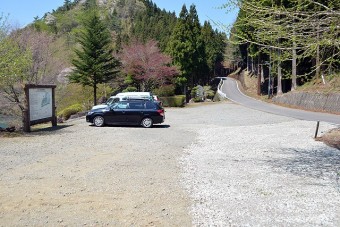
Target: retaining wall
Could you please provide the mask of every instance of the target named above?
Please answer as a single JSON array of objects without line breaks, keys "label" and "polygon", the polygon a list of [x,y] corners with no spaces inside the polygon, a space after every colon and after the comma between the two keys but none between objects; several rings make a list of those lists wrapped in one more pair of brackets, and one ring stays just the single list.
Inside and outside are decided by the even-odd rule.
[{"label": "retaining wall", "polygon": [[276,96],[272,99],[274,103],[283,104],[308,110],[317,111],[321,111],[333,113],[340,114],[340,95],[339,93],[335,94],[324,94],[316,93],[296,92],[292,92],[294,93],[290,93],[279,96]]}]

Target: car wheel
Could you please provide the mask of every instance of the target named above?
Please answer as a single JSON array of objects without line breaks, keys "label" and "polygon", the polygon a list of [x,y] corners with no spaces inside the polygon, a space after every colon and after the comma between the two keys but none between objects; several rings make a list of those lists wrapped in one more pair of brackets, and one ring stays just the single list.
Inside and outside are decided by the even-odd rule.
[{"label": "car wheel", "polygon": [[153,120],[150,118],[144,118],[141,123],[141,125],[145,128],[151,128],[153,125]]},{"label": "car wheel", "polygon": [[94,125],[98,127],[102,127],[104,124],[104,118],[101,116],[96,116],[93,120]]}]

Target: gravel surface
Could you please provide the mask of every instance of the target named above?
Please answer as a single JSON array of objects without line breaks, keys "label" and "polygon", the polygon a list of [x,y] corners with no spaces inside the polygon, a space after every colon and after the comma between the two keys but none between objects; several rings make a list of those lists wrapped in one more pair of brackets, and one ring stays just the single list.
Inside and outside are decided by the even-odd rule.
[{"label": "gravel surface", "polygon": [[[85,225],[98,226],[241,226],[340,226],[340,152],[313,139],[316,123],[298,120],[251,110],[235,104],[226,102],[206,104],[191,105],[187,108],[166,108],[166,124],[150,129],[135,127],[108,127],[98,128],[91,126],[82,119],[71,121],[59,127],[57,131],[38,130],[27,136],[16,138],[0,138],[0,226],[81,226]],[[321,122],[321,133],[336,126]]]}]

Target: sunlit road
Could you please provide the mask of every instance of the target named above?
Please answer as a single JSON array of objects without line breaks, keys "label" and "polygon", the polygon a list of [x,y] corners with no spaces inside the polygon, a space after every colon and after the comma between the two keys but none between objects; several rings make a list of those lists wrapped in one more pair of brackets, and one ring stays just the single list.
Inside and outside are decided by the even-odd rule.
[{"label": "sunlit road", "polygon": [[276,105],[271,104],[254,99],[243,94],[238,87],[237,81],[231,78],[227,78],[223,81],[223,85],[221,86],[221,90],[229,100],[244,106],[250,108],[270,113],[294,118],[303,120],[314,121],[322,121],[336,124],[340,124],[340,117],[339,115],[307,111],[288,108],[283,107]]}]

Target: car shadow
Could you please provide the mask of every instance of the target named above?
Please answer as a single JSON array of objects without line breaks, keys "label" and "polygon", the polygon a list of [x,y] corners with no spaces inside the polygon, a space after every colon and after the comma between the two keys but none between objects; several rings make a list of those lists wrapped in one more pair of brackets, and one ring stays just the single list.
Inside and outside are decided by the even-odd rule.
[{"label": "car shadow", "polygon": [[[137,125],[106,125],[103,127],[112,127],[123,128],[121,127],[126,128],[138,128],[145,129],[141,126]],[[172,126],[168,125],[153,125],[151,129],[154,128],[169,128]],[[97,127],[93,124],[88,125],[91,127]]]}]

